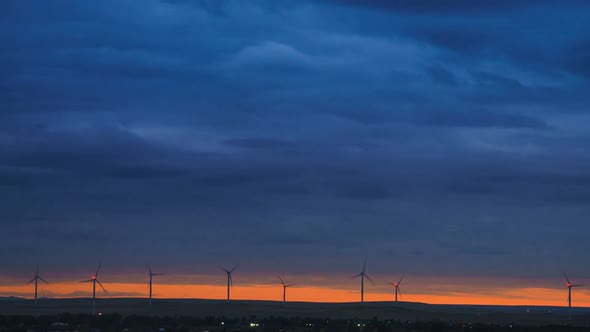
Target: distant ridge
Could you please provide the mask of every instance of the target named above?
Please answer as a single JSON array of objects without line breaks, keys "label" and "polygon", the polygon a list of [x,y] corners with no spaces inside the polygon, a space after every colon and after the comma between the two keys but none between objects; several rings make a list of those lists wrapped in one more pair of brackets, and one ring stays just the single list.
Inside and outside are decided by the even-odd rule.
[{"label": "distant ridge", "polygon": [[12,296],[6,297],[1,297],[0,295],[0,301],[8,301],[23,300],[27,300],[24,298]]}]

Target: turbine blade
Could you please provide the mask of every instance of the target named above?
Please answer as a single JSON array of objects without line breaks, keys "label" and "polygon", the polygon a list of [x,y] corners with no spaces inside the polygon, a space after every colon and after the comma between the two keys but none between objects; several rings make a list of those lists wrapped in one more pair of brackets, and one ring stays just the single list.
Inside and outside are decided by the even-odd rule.
[{"label": "turbine blade", "polygon": [[398,293],[401,300],[402,293],[400,288],[398,286]]},{"label": "turbine blade", "polygon": [[101,267],[101,263],[99,263],[98,267],[94,276],[97,278],[98,278],[99,272]]},{"label": "turbine blade", "polygon": [[39,271],[39,266],[37,263],[36,268],[36,275],[38,275]]},{"label": "turbine blade", "polygon": [[285,286],[285,282],[283,280],[280,275],[278,276],[282,284]]},{"label": "turbine blade", "polygon": [[239,264],[237,265],[233,268],[230,270],[230,274],[231,273],[239,267]]},{"label": "turbine blade", "polygon": [[571,285],[571,287],[581,287],[585,285],[583,284],[574,284],[576,285]]},{"label": "turbine blade", "polygon": [[230,287],[233,287],[233,279],[231,275],[231,272],[229,275],[230,285]]},{"label": "turbine blade", "polygon": [[351,278],[356,278],[363,275],[364,274],[360,273],[356,275]]},{"label": "turbine blade", "polygon": [[107,295],[109,294],[108,291],[107,291],[99,280],[96,280],[96,281],[102,289]]},{"label": "turbine blade", "polygon": [[289,285],[285,285],[285,287],[288,287],[296,285],[297,284],[287,284]]},{"label": "turbine blade", "polygon": [[150,275],[155,276],[162,276],[166,274],[162,273],[153,273]]},{"label": "turbine blade", "polygon": [[402,276],[398,282],[398,285],[401,284],[401,283],[405,276],[403,274]]},{"label": "turbine blade", "polygon": [[91,282],[95,281],[93,279],[90,279],[86,280],[80,281],[80,283]]},{"label": "turbine blade", "polygon": [[364,275],[371,283],[372,284],[375,286],[375,284],[371,278],[366,274]]},{"label": "turbine blade", "polygon": [[571,283],[568,277],[564,271],[563,274],[568,283]]},{"label": "turbine blade", "polygon": [[35,281],[37,278],[37,276],[34,277],[34,278],[30,280],[27,284],[28,285]]},{"label": "turbine blade", "polygon": [[230,273],[230,271],[229,271],[223,267],[221,266],[219,266],[219,268],[227,273]]},{"label": "turbine blade", "polygon": [[366,269],[367,260],[367,256],[365,256],[363,267],[363,268],[362,272],[364,273]]},{"label": "turbine blade", "polygon": [[46,284],[48,284],[48,282],[42,278],[43,277],[38,276],[38,279],[45,283]]}]

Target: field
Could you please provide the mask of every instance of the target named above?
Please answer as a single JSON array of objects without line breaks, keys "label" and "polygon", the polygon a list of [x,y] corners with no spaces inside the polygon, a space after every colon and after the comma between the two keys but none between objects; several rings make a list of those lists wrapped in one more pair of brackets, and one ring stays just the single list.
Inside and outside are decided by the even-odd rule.
[{"label": "field", "polygon": [[[558,307],[487,306],[435,305],[416,303],[371,302],[363,304],[355,303],[312,303],[296,302],[286,303],[267,301],[233,301],[229,303],[217,300],[186,300],[168,299],[154,300],[152,307],[143,299],[119,299],[97,299],[96,313],[109,314],[117,313],[124,316],[134,315],[143,316],[158,316],[225,317],[229,318],[252,317],[262,318],[275,317],[293,318],[300,317],[320,319],[383,320],[414,321],[433,321],[463,323],[490,323],[502,325],[515,324],[526,326],[559,325],[568,325],[586,326],[590,325],[590,308],[574,308],[573,321],[568,321],[568,308]],[[56,315],[61,313],[86,314],[91,313],[91,299],[75,298],[77,299],[41,299],[36,306],[31,300],[0,300],[0,315],[29,315],[33,316]]]}]

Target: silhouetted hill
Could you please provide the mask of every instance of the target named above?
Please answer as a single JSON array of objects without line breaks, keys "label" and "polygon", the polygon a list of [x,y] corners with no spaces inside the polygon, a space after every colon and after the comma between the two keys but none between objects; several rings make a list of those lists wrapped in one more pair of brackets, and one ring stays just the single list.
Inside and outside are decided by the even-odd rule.
[{"label": "silhouetted hill", "polygon": [[10,301],[27,300],[24,298],[16,297],[12,296],[8,296],[10,297],[0,297],[0,301]]},{"label": "silhouetted hill", "polygon": [[[386,302],[346,303],[323,303],[256,301],[239,300],[228,303],[222,300],[182,299],[157,299],[150,308],[146,299],[131,298],[97,299],[96,313],[161,317],[176,315],[194,317],[226,317],[230,318],[249,317],[283,317],[288,318],[303,317],[317,319],[369,319],[411,321],[429,321],[510,324],[515,322],[521,325],[541,325],[570,323],[567,319],[567,307],[520,306],[435,305],[420,303],[402,302],[398,303]],[[74,298],[70,299],[42,299],[36,306],[32,300],[20,299],[9,301],[0,301],[0,312],[4,315],[55,315],[63,313],[80,314],[90,314],[92,307],[92,300],[87,298]],[[590,326],[590,308],[575,308],[573,324],[585,326]]]}]

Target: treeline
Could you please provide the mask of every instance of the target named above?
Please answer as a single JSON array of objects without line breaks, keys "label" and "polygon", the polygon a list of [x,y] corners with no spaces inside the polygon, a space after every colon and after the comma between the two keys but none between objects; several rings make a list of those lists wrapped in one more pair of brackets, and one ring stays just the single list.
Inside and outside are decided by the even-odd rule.
[{"label": "treeline", "polygon": [[174,332],[207,331],[244,331],[321,332],[400,332],[404,331],[427,332],[459,332],[463,331],[478,332],[563,332],[575,332],[590,331],[588,327],[559,326],[559,325],[535,327],[527,326],[520,326],[508,323],[504,325],[485,324],[453,323],[420,321],[416,322],[407,321],[374,319],[370,320],[346,320],[269,317],[265,318],[247,317],[229,319],[222,317],[214,317],[198,318],[186,316],[174,316],[166,317],[129,315],[124,317],[118,314],[113,314],[97,316],[74,314],[62,314],[49,316],[0,316],[0,332],[45,332],[49,331],[62,332],[68,331],[91,332],[144,332],[159,331]]}]

